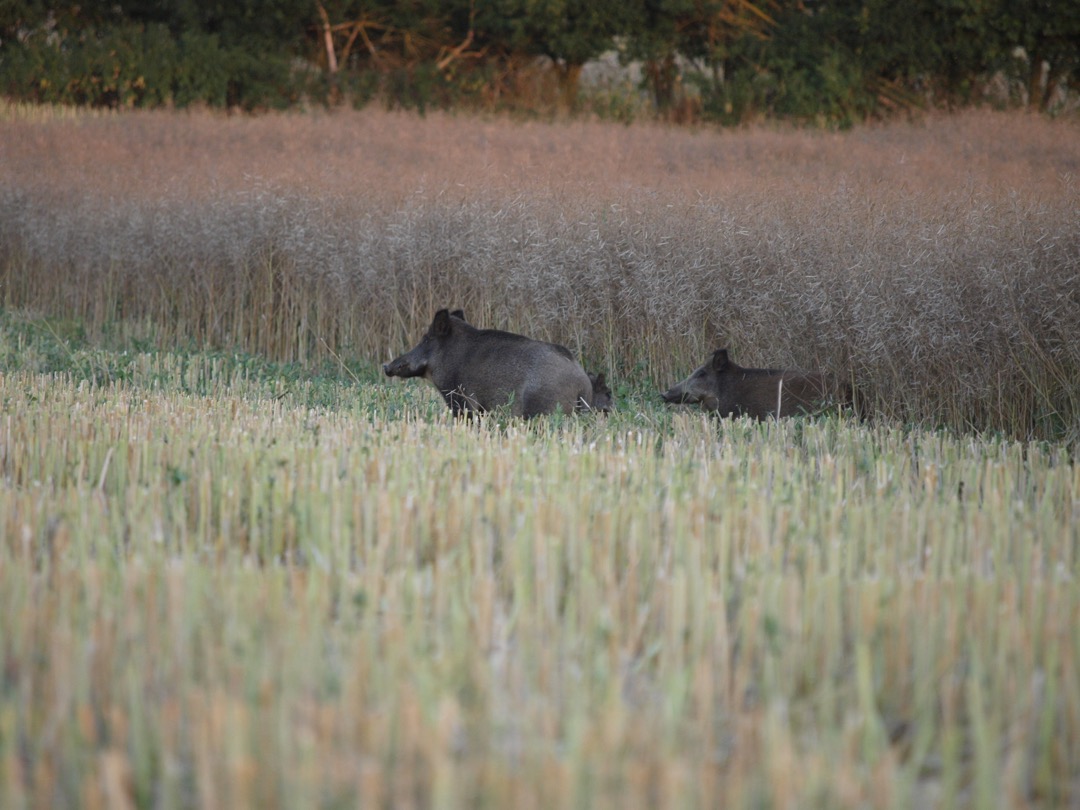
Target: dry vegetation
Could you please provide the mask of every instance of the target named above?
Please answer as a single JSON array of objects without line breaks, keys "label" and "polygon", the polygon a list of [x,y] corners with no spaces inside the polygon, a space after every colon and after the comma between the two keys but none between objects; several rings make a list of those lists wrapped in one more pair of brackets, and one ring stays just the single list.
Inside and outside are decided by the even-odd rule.
[{"label": "dry vegetation", "polygon": [[149,321],[162,346],[183,339],[307,363],[327,354],[382,361],[414,340],[439,305],[464,305],[474,321],[562,341],[630,385],[667,385],[722,343],[745,365],[825,366],[850,375],[875,400],[877,412],[908,422],[999,430],[1018,437],[1076,437],[1080,431],[1080,136],[1074,123],[986,112],[831,134],[760,129],[718,132],[589,123],[523,123],[377,112],[251,118],[161,113],[92,118],[35,116],[11,109],[0,126],[0,277],[4,305],[82,319],[94,335],[115,322]]},{"label": "dry vegetation", "polygon": [[1080,645],[1074,620],[1080,613],[1080,465],[1061,448],[849,424],[835,419],[756,424],[685,413],[455,427],[440,402],[400,399],[405,386],[342,385],[332,408],[311,408],[309,383],[284,387],[223,357],[130,354],[127,381],[105,386],[18,371],[0,377],[0,659],[0,806],[23,807],[537,807],[1058,807],[1080,798]]},{"label": "dry vegetation", "polygon": [[[1080,138],[1074,125],[986,112],[834,135],[765,130],[718,132],[397,116],[377,112],[253,118],[166,114],[88,117],[8,110],[0,134],[0,808],[683,807],[1063,807],[1080,803],[1080,234]],[[428,385],[384,381],[374,365],[413,342],[438,306],[464,305],[471,319],[565,342],[616,379],[619,411],[521,422],[500,414],[458,425]],[[755,423],[662,406],[656,394],[721,343],[746,365],[822,366],[851,373],[884,415],[867,423],[839,415]]]}]

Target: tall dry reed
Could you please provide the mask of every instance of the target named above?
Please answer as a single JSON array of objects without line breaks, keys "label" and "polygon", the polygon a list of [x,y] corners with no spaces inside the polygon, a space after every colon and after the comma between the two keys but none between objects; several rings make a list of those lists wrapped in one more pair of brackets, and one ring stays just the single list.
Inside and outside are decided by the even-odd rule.
[{"label": "tall dry reed", "polygon": [[92,334],[119,320],[151,321],[162,344],[181,339],[305,362],[332,354],[380,361],[412,343],[439,306],[464,306],[474,321],[566,343],[588,361],[638,385],[666,384],[723,344],[743,363],[831,368],[865,389],[877,413],[907,421],[998,430],[1029,437],[1080,436],[1080,188],[1080,132],[1073,123],[980,112],[831,134],[773,130],[693,131],[582,122],[550,124],[369,112],[252,118],[159,113],[98,118],[16,118],[0,123],[0,280],[3,304],[84,320]]}]

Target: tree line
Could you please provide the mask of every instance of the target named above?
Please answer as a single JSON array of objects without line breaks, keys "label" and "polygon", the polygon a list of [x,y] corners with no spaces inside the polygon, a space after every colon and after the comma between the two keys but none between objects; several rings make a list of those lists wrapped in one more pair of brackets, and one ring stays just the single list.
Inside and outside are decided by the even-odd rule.
[{"label": "tree line", "polygon": [[[226,3],[191,0],[55,4],[32,0],[8,0],[0,6],[0,91],[10,99],[104,107],[212,106],[252,110],[305,104],[362,105],[376,100],[391,106],[420,109],[465,107],[529,112],[588,111],[619,119],[647,115],[676,120],[703,119],[730,123],[772,117],[842,126],[919,107],[992,103],[1055,112],[1080,90],[1080,3],[1076,0],[516,0],[236,0]],[[607,83],[582,82],[586,66],[601,58],[625,68]]]}]

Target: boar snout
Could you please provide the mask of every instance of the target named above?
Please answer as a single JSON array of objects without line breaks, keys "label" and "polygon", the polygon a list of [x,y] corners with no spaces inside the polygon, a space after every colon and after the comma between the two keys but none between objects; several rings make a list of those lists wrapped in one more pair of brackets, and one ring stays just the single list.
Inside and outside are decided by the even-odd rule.
[{"label": "boar snout", "polygon": [[706,410],[717,410],[720,402],[714,392],[703,390],[701,386],[696,384],[692,380],[679,383],[661,395],[664,402],[668,404],[681,405],[688,405],[699,404]]},{"label": "boar snout", "polygon": [[422,375],[423,369],[415,369],[406,354],[382,365],[383,370],[386,375],[390,377],[400,377],[405,378]]},{"label": "boar snout", "polygon": [[664,402],[670,404],[680,404],[684,402],[686,398],[685,392],[680,386],[676,386],[661,394],[661,396]]}]

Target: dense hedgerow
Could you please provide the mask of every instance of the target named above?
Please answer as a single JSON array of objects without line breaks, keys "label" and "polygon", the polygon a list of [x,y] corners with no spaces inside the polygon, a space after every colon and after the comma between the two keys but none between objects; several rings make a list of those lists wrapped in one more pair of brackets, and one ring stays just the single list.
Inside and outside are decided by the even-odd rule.
[{"label": "dense hedgerow", "polygon": [[472,321],[566,343],[593,365],[640,384],[666,384],[722,344],[742,363],[830,368],[851,376],[883,415],[907,421],[998,430],[1025,436],[1077,436],[1080,413],[1080,192],[1074,179],[1080,153],[1075,127],[1027,117],[975,114],[831,135],[755,130],[724,134],[582,123],[533,124],[368,113],[231,119],[200,115],[134,115],[101,119],[8,121],[1,134],[19,153],[0,170],[0,271],[4,304],[84,319],[91,333],[116,322],[151,322],[158,340],[240,347],[281,360],[306,362],[332,354],[380,361],[413,342],[439,306],[465,306]]}]

